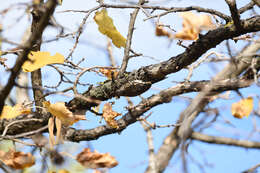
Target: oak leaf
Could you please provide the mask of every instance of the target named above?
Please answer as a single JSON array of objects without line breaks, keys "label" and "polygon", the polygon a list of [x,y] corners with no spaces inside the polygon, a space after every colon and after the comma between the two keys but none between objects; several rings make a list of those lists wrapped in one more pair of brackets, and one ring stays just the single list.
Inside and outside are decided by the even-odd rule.
[{"label": "oak leaf", "polygon": [[109,103],[105,103],[103,109],[103,113],[102,115],[108,125],[113,128],[119,128],[119,127],[115,119],[116,117],[121,115],[121,113],[118,113],[112,110],[112,105]]},{"label": "oak leaf", "polygon": [[215,26],[212,21],[210,16],[208,15],[202,14],[204,15],[197,15],[191,12],[184,12],[179,15],[183,18],[183,25],[182,23],[183,29],[174,35],[174,37],[178,39],[189,40],[194,40],[198,39],[198,36],[201,30],[207,30],[215,28]]},{"label": "oak leaf", "polygon": [[253,99],[252,97],[248,97],[248,98],[243,99],[238,102],[232,104],[231,108],[231,112],[234,117],[241,119],[244,117],[248,117],[252,111],[253,109]]},{"label": "oak leaf", "polygon": [[4,106],[2,111],[1,116],[0,118],[3,119],[11,119],[23,114],[30,114],[31,112],[31,110],[27,108],[26,108],[21,104],[16,104],[16,105],[12,107],[13,106],[7,106],[9,105]]},{"label": "oak leaf", "polygon": [[35,159],[32,155],[31,153],[26,153],[26,154],[22,152],[16,151],[10,148],[8,152],[1,151],[0,149],[0,160],[8,166],[14,169],[23,169],[27,167],[30,167],[35,164]]},{"label": "oak leaf", "polygon": [[91,152],[89,148],[85,148],[82,152],[77,155],[76,160],[80,163],[85,167],[94,169],[101,168],[110,168],[114,167],[118,165],[118,163],[115,158],[108,153],[103,154],[96,152],[98,151]]},{"label": "oak leaf", "polygon": [[46,102],[43,102],[44,107],[54,116],[61,120],[61,123],[66,126],[70,126],[79,121],[80,120],[86,120],[85,115],[79,115],[75,114],[75,115],[65,106],[65,102],[57,102],[53,104],[52,104],[48,101],[44,101]]},{"label": "oak leaf", "polygon": [[125,47],[126,45],[126,40],[120,33],[116,28],[113,23],[113,21],[111,17],[109,17],[106,9],[102,9],[101,11],[97,11],[95,14],[94,19],[98,26],[98,30],[103,34],[109,37],[112,41],[115,46],[119,48],[121,47]]},{"label": "oak leaf", "polygon": [[30,60],[25,61],[25,62],[22,67],[23,71],[26,72],[31,72],[41,68],[49,64],[62,63],[64,63],[64,56],[58,53],[57,53],[53,56],[51,56],[49,52],[33,51],[31,51],[28,55],[28,59]]}]

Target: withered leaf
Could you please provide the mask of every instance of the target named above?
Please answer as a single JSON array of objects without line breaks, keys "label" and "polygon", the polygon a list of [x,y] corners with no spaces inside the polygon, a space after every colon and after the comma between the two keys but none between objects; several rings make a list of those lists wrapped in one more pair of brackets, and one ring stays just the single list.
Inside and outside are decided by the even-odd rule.
[{"label": "withered leaf", "polygon": [[35,164],[35,159],[32,155],[31,153],[25,153],[13,150],[14,149],[9,149],[8,153],[0,150],[0,160],[8,166],[14,169],[23,169],[27,167],[30,167]]},{"label": "withered leaf", "polygon": [[105,103],[103,109],[103,113],[102,115],[108,125],[113,128],[119,128],[119,127],[115,119],[116,117],[121,115],[121,113],[118,113],[112,110],[112,105],[109,103]]},{"label": "withered leaf", "polygon": [[48,101],[44,101],[46,102],[43,102],[44,107],[46,107],[49,112],[53,115],[60,119],[63,125],[68,126],[72,125],[78,121],[81,120],[86,120],[85,115],[75,115],[66,107],[64,102],[57,102],[53,104],[52,104]]},{"label": "withered leaf", "polygon": [[184,12],[179,15],[183,18],[183,25],[182,23],[183,28],[182,30],[177,33],[176,33],[174,37],[178,39],[189,40],[194,40],[198,39],[198,36],[201,30],[207,30],[215,28],[215,26],[212,21],[210,16],[208,15],[202,14],[204,15],[197,15],[191,12]]},{"label": "withered leaf", "polygon": [[240,100],[241,101],[232,104],[231,111],[232,115],[237,118],[242,119],[244,117],[248,117],[252,111],[253,109],[253,99],[252,97],[248,97],[248,98]]},{"label": "withered leaf", "polygon": [[118,165],[118,163],[115,158],[108,153],[103,154],[96,152],[98,151],[91,152],[89,148],[85,148],[82,152],[77,155],[76,160],[84,166],[88,168],[96,169],[97,168],[110,168],[114,167]]},{"label": "withered leaf", "polygon": [[107,77],[108,79],[112,80],[112,76],[115,80],[116,76],[117,78],[118,72],[116,69],[112,69],[100,68],[99,71],[101,73]]}]

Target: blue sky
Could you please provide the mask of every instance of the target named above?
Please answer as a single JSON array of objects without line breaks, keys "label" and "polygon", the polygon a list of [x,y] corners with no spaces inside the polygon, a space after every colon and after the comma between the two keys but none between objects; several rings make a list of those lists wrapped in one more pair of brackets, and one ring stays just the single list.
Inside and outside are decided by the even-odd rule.
[{"label": "blue sky", "polygon": [[[89,142],[93,148],[102,153],[108,152],[115,156],[119,163],[119,165],[108,172],[113,173],[118,173],[143,172],[148,164],[148,149],[146,139],[146,135],[140,123],[135,123],[127,128],[120,134],[115,134],[102,137],[97,140]],[[260,162],[260,150],[247,150],[243,148],[231,147],[209,144],[194,141],[191,145],[188,151],[193,158],[206,167],[205,172],[219,173],[220,172],[240,172],[251,167]],[[184,49],[176,45],[176,40],[170,44],[168,38],[159,38],[154,35],[154,24],[150,21],[142,21],[147,17],[140,11],[136,23],[136,29],[134,32],[132,47],[133,50],[144,55],[156,58],[156,61],[146,57],[138,57],[130,60],[128,69],[128,72],[143,66],[163,61],[184,51]],[[93,19],[94,12],[88,19],[78,45],[73,55],[73,60],[77,61],[82,58],[87,58],[81,65],[88,68],[95,65],[104,66],[109,65],[106,50],[107,38],[98,32],[97,27]],[[231,92],[231,100],[218,100],[211,104],[212,107],[221,107],[221,113],[216,124],[210,129],[204,130],[207,134],[246,139],[252,130],[253,119],[258,118],[251,116],[247,119],[240,120],[236,119],[231,116],[230,107],[232,103],[240,99],[236,93]],[[183,101],[180,97],[174,97],[171,103],[161,105],[151,110],[152,115],[148,120],[160,125],[171,124],[175,123],[179,115],[187,106],[187,102]],[[165,6],[184,6],[199,5],[206,8],[213,8],[229,15],[228,8],[224,1],[191,0],[179,1],[175,0],[165,4]],[[108,13],[113,19],[116,26],[122,35],[126,36],[128,27],[129,15],[133,10],[112,9],[108,9]],[[182,70],[178,73],[169,75],[167,79],[152,86],[151,90],[143,94],[142,97],[147,97],[171,86],[175,85],[174,81],[182,81],[188,74],[188,70]],[[69,32],[73,32],[78,28],[85,13],[71,13],[56,13],[57,21],[67,27]],[[62,39],[58,41],[42,45],[42,51],[48,51],[53,54],[57,52],[67,56],[74,44],[73,39]],[[95,0],[86,1],[82,0],[72,1],[68,0],[64,0],[63,4],[56,9],[57,12],[70,9],[81,10],[86,10],[97,5]],[[214,71],[208,64],[204,64],[201,68],[195,70],[191,80],[195,80],[210,79],[215,74],[223,68],[224,63],[217,63]],[[20,41],[29,21],[27,15],[19,22],[16,23],[17,27],[12,27],[4,32],[5,35],[15,41]],[[154,140],[155,150],[159,148],[163,140],[172,129],[170,128],[160,128],[152,131]],[[181,29],[181,18],[176,14],[171,14],[159,19],[162,23],[171,25],[177,31]],[[99,125],[99,119],[87,111],[86,116],[89,121],[77,123],[75,127],[83,129],[87,129],[95,127]],[[176,152],[165,173],[181,172],[181,160],[180,153]],[[49,67],[43,67],[44,84],[53,85],[57,84],[57,77],[54,71]],[[96,84],[107,79],[92,73],[86,73],[80,81]],[[15,13],[10,14],[0,21],[5,29],[16,22],[12,21],[18,15],[20,10],[14,10]],[[128,105],[124,97],[118,100],[112,99],[115,103],[114,110],[123,114],[127,112],[124,107]],[[260,89],[253,85],[249,90],[243,89],[242,92],[245,97],[251,95],[256,96]],[[72,97],[57,95],[48,97],[51,102],[62,101],[69,101]],[[113,53],[118,63],[121,63],[123,55],[123,49],[113,48]],[[74,156],[83,148],[86,147],[86,141],[79,144],[72,145],[77,149],[69,148]],[[49,27],[45,32],[44,37],[46,39],[55,37],[56,31]],[[190,160],[189,165],[190,173],[198,173],[202,171]],[[224,48],[224,44],[222,44],[209,51],[216,51],[221,53],[227,55],[227,51]],[[0,10],[10,4],[19,2],[15,0],[1,2]],[[236,44],[231,42],[232,49],[237,50],[243,45],[240,41]],[[255,134],[249,138],[259,142],[260,136]],[[233,128],[224,124],[223,120],[228,120],[233,124]],[[137,104],[141,100],[139,97],[131,98],[133,102]],[[237,2],[239,7],[249,2],[245,0]],[[209,168],[205,166],[204,160],[205,160],[214,167]],[[10,56],[9,61],[10,66],[14,61],[14,56]],[[78,87],[80,92],[86,91],[86,87]],[[4,84],[7,78],[1,78],[0,82]],[[194,93],[184,95],[194,97]],[[257,108],[257,100],[255,96],[255,107]],[[8,48],[6,44],[3,44],[3,49]],[[67,85],[63,85],[59,89],[67,87]],[[242,18],[248,17],[248,12]],[[183,42],[187,45],[192,42]],[[3,70],[0,66],[0,71],[2,74]],[[115,3],[119,1],[111,1]],[[66,168],[66,164],[62,167]]]}]

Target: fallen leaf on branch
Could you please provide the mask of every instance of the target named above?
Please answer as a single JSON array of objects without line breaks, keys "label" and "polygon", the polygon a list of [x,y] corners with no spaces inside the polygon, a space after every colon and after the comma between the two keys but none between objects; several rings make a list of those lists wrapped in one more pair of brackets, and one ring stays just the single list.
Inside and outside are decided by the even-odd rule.
[{"label": "fallen leaf on branch", "polygon": [[31,153],[26,153],[26,154],[22,152],[16,151],[10,148],[8,152],[5,152],[0,150],[0,160],[5,164],[10,167],[14,169],[23,169],[29,167],[30,167],[35,164],[35,159],[32,155]]},{"label": "fallen leaf on branch", "polygon": [[119,48],[121,47],[125,47],[126,45],[126,40],[120,33],[116,28],[113,23],[113,21],[111,17],[109,17],[106,9],[102,9],[101,11],[97,11],[95,14],[94,19],[98,26],[99,31],[103,34],[109,37],[112,41],[115,46]]},{"label": "fallen leaf on branch", "polygon": [[112,105],[109,103],[105,103],[103,109],[103,115],[102,115],[108,125],[113,128],[119,128],[119,127],[115,119],[116,117],[121,115],[121,113],[118,113],[112,110]]},{"label": "fallen leaf on branch", "polygon": [[53,133],[54,129],[54,118],[51,117],[49,120],[48,124],[49,134],[49,140],[50,146],[52,149],[54,145],[63,142],[62,131],[62,125],[66,126],[70,126],[80,120],[86,120],[85,115],[83,115],[73,114],[66,106],[64,102],[58,102],[54,104],[52,104],[48,101],[44,101],[43,104],[43,105],[52,115],[56,117],[55,121],[57,132],[56,134],[57,138],[56,142],[55,143],[55,138]]},{"label": "fallen leaf on branch", "polygon": [[115,158],[108,153],[103,154],[96,152],[98,151],[91,152],[89,148],[85,148],[82,152],[77,155],[76,160],[80,163],[85,167],[94,169],[101,168],[110,168],[114,167],[118,165],[118,163]]},{"label": "fallen leaf on branch", "polygon": [[242,119],[244,117],[248,117],[252,111],[253,109],[253,99],[252,97],[248,97],[248,98],[240,100],[241,101],[232,104],[231,111],[232,115],[237,118]]},{"label": "fallen leaf on branch", "polygon": [[25,114],[30,114],[31,112],[31,110],[27,108],[26,108],[21,104],[16,104],[16,105],[12,107],[13,106],[9,106],[7,105],[3,107],[3,112],[2,110],[1,116],[0,118],[3,119],[10,119],[15,118],[20,115]]},{"label": "fallen leaf on branch", "polygon": [[25,62],[22,67],[23,71],[26,72],[31,72],[41,68],[49,64],[62,63],[64,63],[64,56],[58,53],[57,53],[53,56],[51,56],[49,52],[43,52],[39,51],[35,52],[36,51],[31,51],[28,55],[28,59],[30,60],[25,61]]},{"label": "fallen leaf on branch", "polygon": [[115,80],[116,76],[117,78],[118,72],[116,69],[112,69],[100,68],[99,71],[101,73],[107,77],[108,79],[112,80],[112,76]]},{"label": "fallen leaf on branch", "polygon": [[80,120],[86,120],[85,115],[80,115],[74,114],[65,106],[65,102],[57,102],[53,104],[52,105],[49,101],[45,101],[44,103],[43,101],[43,106],[54,116],[61,120],[61,123],[66,126],[70,126],[79,121]]},{"label": "fallen leaf on branch", "polygon": [[212,21],[210,16],[205,14],[201,15],[197,15],[191,12],[184,12],[179,15],[183,18],[183,25],[182,23],[183,29],[174,35],[174,37],[178,39],[189,40],[194,40],[198,39],[198,36],[201,30],[207,30],[215,28],[215,26]]}]

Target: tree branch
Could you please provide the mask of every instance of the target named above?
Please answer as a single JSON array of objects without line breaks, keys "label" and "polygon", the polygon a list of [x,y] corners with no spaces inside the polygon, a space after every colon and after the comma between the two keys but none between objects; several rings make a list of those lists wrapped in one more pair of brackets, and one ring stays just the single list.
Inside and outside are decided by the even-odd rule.
[{"label": "tree branch", "polygon": [[[182,112],[179,118],[178,123],[182,123],[180,127],[179,126],[175,127],[169,135],[165,138],[163,143],[159,149],[156,155],[158,169],[159,169],[161,173],[165,169],[173,155],[178,148],[182,140],[181,140],[180,136],[185,139],[189,138],[192,132],[190,126],[193,121],[202,110],[209,101],[207,98],[207,95],[202,95],[206,93],[204,89],[203,92],[198,94],[198,96],[192,100],[191,104]],[[231,62],[219,73],[217,75],[214,79],[221,79],[225,78],[230,79],[235,77],[239,74],[250,65],[250,63],[246,63],[249,58],[256,52],[260,49],[260,43],[250,45],[237,57],[238,63]],[[208,87],[204,87],[209,89],[216,86],[211,83]],[[146,170],[146,173],[150,172],[149,166]],[[185,117],[190,119],[185,121]],[[247,60],[242,61],[243,57]],[[165,152],[168,154],[164,156]],[[217,81],[219,80],[214,80]]]},{"label": "tree branch", "polygon": [[225,0],[229,7],[233,21],[234,21],[234,25],[236,26],[237,30],[240,30],[242,26],[241,25],[240,15],[237,8],[236,4],[236,0]]},{"label": "tree branch", "polygon": [[30,51],[42,35],[43,31],[48,24],[48,22],[55,9],[57,3],[56,0],[48,0],[50,1],[46,2],[45,7],[46,10],[39,22],[39,26],[37,32],[32,33],[30,37],[26,43],[24,45],[23,50],[21,53],[18,57],[13,68],[11,70],[11,74],[6,85],[0,92],[0,114],[1,114],[5,101],[5,100],[9,94],[15,83],[15,80],[20,71],[21,67],[26,60],[27,60],[27,56]]},{"label": "tree branch", "polygon": [[[119,74],[117,75],[121,76],[125,71],[126,70],[129,58],[129,54],[131,47],[132,37],[134,29],[134,27],[137,15],[139,11],[139,8],[136,8],[133,13],[130,14],[131,17],[130,20],[128,28],[127,40],[126,41],[126,46],[124,50],[124,55],[120,70],[119,69]],[[139,6],[143,4],[145,0],[139,0],[138,5]]]},{"label": "tree branch", "polygon": [[[88,91],[82,94],[86,97],[101,100],[106,100],[116,96],[136,96],[142,94],[150,88],[152,84],[160,81],[164,79],[168,74],[175,73],[179,71],[194,62],[203,54],[210,49],[214,47],[223,41],[246,33],[260,31],[260,16],[256,16],[249,19],[243,21],[242,30],[237,30],[234,25],[226,26],[222,26],[214,30],[210,31],[206,34],[202,36],[195,42],[188,47],[185,52],[176,56],[172,57],[168,60],[160,63],[147,66],[126,74],[122,76],[115,81],[108,80],[104,82],[104,84],[92,88]],[[92,102],[87,102],[80,99],[76,98],[69,101],[68,106],[72,109],[89,109],[93,106],[96,106],[96,104]]]},{"label": "tree branch", "polygon": [[219,144],[235,146],[239,147],[248,148],[254,148],[259,149],[260,147],[260,142],[256,142],[245,140],[239,140],[225,137],[221,137],[211,136],[196,132],[192,132],[191,137],[191,139],[194,139],[203,142],[215,144]]}]

